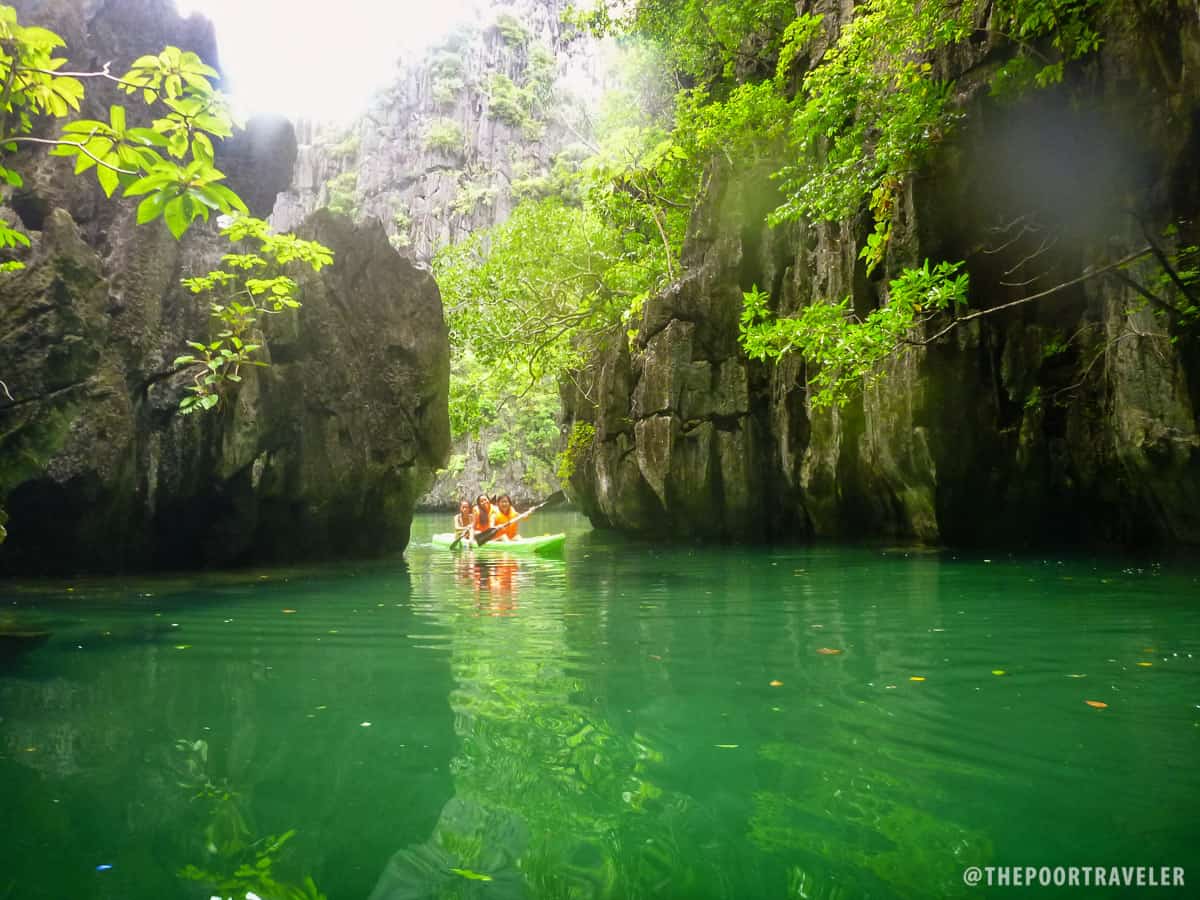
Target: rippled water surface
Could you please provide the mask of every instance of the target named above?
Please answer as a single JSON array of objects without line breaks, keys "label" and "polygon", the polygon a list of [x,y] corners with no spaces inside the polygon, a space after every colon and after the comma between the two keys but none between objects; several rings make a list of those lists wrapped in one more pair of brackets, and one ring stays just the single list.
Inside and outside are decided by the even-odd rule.
[{"label": "rippled water surface", "polygon": [[[0,664],[0,900],[241,896],[253,885],[313,883],[332,900],[434,897],[848,897],[1053,896],[1056,892],[965,888],[961,874],[968,865],[1179,865],[1200,885],[1200,568],[1191,563],[915,552],[883,547],[650,548],[592,531],[579,515],[540,513],[532,530],[568,530],[561,559],[437,550],[427,541],[450,517],[418,517],[406,560],[180,577],[0,583],[0,626],[50,630],[49,643]],[[1125,896],[1120,889],[1079,892],[1079,896]]]}]

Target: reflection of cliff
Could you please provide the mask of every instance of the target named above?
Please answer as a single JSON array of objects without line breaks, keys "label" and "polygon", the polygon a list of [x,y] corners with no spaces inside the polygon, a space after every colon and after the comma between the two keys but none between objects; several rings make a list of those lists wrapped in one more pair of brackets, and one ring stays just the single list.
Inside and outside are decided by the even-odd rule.
[{"label": "reflection of cliff", "polygon": [[[475,560],[459,568],[459,600],[430,614],[452,637],[451,668],[456,686],[450,696],[458,748],[451,765],[456,790],[430,840],[395,854],[371,899],[455,896],[550,896],[605,897],[660,891],[668,882],[679,895],[704,895],[719,877],[718,853],[699,860],[687,849],[696,845],[705,820],[694,800],[656,785],[652,770],[663,756],[639,731],[627,732],[608,718],[602,685],[578,673],[564,610],[545,608],[562,590],[546,591],[547,583],[557,583],[564,573],[556,563],[520,559],[480,567]],[[480,613],[492,603],[512,598],[519,592],[538,613],[513,619]]]}]

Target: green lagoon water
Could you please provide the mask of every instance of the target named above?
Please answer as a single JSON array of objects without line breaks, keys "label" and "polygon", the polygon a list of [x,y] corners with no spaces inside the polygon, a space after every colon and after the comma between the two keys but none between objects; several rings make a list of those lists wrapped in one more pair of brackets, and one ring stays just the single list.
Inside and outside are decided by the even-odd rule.
[{"label": "green lagoon water", "polygon": [[209,898],[215,890],[177,875],[187,865],[216,871],[293,828],[296,834],[270,858],[276,878],[298,884],[308,875],[331,900],[472,897],[900,898],[958,896],[1130,896],[1128,889],[968,889],[961,879],[966,865],[1183,865],[1191,888],[1151,896],[1200,896],[1200,566],[1107,558],[912,552],[878,547],[651,548],[590,530],[582,516],[539,513],[535,528],[571,533],[561,560],[447,552],[428,544],[450,517],[419,517],[405,560],[172,577],[0,583],[0,622],[52,630],[51,642],[0,669],[0,900]]}]

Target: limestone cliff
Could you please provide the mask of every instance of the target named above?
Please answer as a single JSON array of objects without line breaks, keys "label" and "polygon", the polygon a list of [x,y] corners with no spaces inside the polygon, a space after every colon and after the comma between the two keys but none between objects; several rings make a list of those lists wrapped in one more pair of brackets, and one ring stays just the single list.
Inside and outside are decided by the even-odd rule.
[{"label": "limestone cliff", "polygon": [[[684,248],[685,278],[649,302],[633,348],[618,334],[589,370],[586,393],[567,392],[568,416],[595,425],[596,438],[576,466],[573,489],[594,523],[638,532],[741,539],[887,535],[936,542],[1035,542],[1200,543],[1200,359],[1195,334],[1172,333],[1128,285],[1110,274],[1088,277],[1049,298],[971,322],[895,361],[881,381],[843,409],[813,410],[799,358],[769,367],[747,361],[736,345],[743,290],[767,287],[779,314],[850,295],[860,316],[885,301],[884,286],[901,268],[927,259],[966,259],[972,276],[972,307],[992,308],[1093,272],[1181,221],[1186,232],[1200,212],[1194,166],[1200,141],[1200,21],[1181,4],[1111,22],[1110,41],[1057,88],[1006,106],[987,96],[979,81],[960,80],[965,120],[958,137],[908,186],[885,267],[869,278],[857,256],[871,224],[864,220],[767,230],[763,217],[778,201],[764,170],[717,169]],[[940,61],[949,71],[986,73],[996,53],[985,41],[970,59]],[[1163,274],[1151,260],[1131,271],[1146,284]],[[830,33],[835,34],[840,16],[822,3]]]},{"label": "limestone cliff", "polygon": [[400,61],[398,78],[374,97],[366,114],[344,128],[304,125],[291,188],[279,198],[272,222],[288,229],[313,210],[325,206],[343,210],[359,220],[377,219],[384,224],[394,245],[426,263],[438,248],[505,220],[519,198],[538,195],[556,163],[586,153],[591,134],[589,114],[604,80],[604,61],[594,38],[565,33],[560,18],[565,0],[521,0],[516,4],[490,7],[484,20],[461,27],[419,57]]},{"label": "limestone cliff", "polygon": [[[0,276],[0,368],[12,398],[0,396],[0,504],[9,510],[9,541],[0,548],[0,572],[205,565],[400,550],[406,545],[413,506],[448,451],[448,346],[438,290],[429,275],[393,251],[381,226],[358,226],[326,212],[310,217],[298,230],[334,248],[335,266],[302,276],[302,310],[270,321],[264,351],[272,367],[251,374],[224,408],[212,414],[182,418],[176,412],[185,385],[169,366],[187,338],[208,334],[208,311],[178,285],[181,275],[207,271],[225,249],[214,228],[197,226],[179,243],[159,223],[137,228],[130,205],[107,201],[55,159],[31,155],[18,161],[28,187],[9,200],[33,241],[25,270]],[[167,0],[110,0],[88,4],[19,3],[22,20],[55,28],[68,39],[71,61],[83,69],[111,60],[116,71],[139,54],[171,43],[215,58],[210,29],[202,20],[177,18]],[[219,151],[217,165],[260,212],[286,184],[296,146],[289,125],[268,120]],[[88,101],[100,109],[113,99],[97,86]]]}]

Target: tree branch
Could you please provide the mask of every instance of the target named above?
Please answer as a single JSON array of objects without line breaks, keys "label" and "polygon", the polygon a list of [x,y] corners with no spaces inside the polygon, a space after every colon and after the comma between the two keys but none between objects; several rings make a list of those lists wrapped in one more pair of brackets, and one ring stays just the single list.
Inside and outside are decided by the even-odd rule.
[{"label": "tree branch", "polygon": [[31,143],[58,146],[68,146],[76,148],[99,165],[119,174],[131,175],[135,176],[141,174],[137,171],[124,169],[113,165],[101,159],[90,152],[83,143],[58,139],[48,139],[25,136],[10,136],[8,137],[0,137],[0,144],[7,143]]},{"label": "tree branch", "polygon": [[928,345],[942,337],[961,324],[998,312],[1039,300],[1095,277],[1120,268],[1152,252],[1152,248],[1148,246],[1101,268],[1085,272],[1076,278],[1024,298],[983,310],[955,319],[946,326],[927,338],[916,340],[914,344],[920,346]]}]

